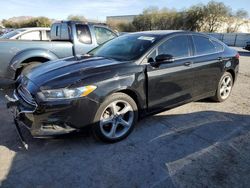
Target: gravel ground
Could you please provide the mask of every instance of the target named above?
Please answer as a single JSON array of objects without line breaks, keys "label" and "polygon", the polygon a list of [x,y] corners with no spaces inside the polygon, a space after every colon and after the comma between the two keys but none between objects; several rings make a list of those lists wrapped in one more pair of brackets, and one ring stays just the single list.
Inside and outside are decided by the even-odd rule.
[{"label": "gravel ground", "polygon": [[192,103],[146,118],[139,122],[134,131],[126,140],[115,144],[104,144],[94,140],[88,130],[54,139],[34,139],[26,132],[24,132],[30,147],[28,151],[24,150],[16,134],[12,120],[12,116],[5,106],[5,101],[2,93],[0,97],[0,186],[5,187],[100,187],[144,187],[220,187],[249,187],[250,183],[250,59],[250,52],[242,52],[239,76],[230,99],[223,103],[215,103],[206,100]]}]

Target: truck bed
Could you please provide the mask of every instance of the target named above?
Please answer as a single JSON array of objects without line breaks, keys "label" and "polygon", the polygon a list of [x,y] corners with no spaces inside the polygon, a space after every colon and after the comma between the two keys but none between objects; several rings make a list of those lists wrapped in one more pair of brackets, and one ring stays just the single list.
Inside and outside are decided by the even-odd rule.
[{"label": "truck bed", "polygon": [[31,51],[30,53],[32,53],[32,51],[30,50],[43,50],[48,51],[52,53],[58,58],[62,58],[70,56],[72,56],[72,51],[73,45],[71,42],[63,41],[34,41],[16,40],[0,39],[0,78],[14,79],[8,74],[9,70],[9,64],[13,59],[14,57],[20,53],[24,53],[26,51]]}]

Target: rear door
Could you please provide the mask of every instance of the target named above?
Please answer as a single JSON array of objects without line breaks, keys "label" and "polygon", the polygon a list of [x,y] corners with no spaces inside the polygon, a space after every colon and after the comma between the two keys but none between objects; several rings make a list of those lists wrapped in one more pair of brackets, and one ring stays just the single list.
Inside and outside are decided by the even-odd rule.
[{"label": "rear door", "polygon": [[223,45],[218,42],[214,41],[208,37],[201,35],[192,35],[193,44],[194,50],[194,57],[193,61],[194,75],[199,79],[195,79],[194,90],[194,96],[200,98],[208,96],[212,94],[216,90],[218,82],[220,78],[223,65],[222,60],[223,62],[222,53],[223,49],[224,49]]},{"label": "rear door", "polygon": [[149,65],[147,66],[148,84],[148,105],[149,109],[153,111],[157,110],[180,103],[192,100],[194,77],[192,65],[191,48],[191,43],[189,35],[179,35],[168,39],[164,42],[151,53],[148,57],[153,58],[157,55],[164,54],[169,54],[176,58],[174,62],[167,64],[162,64],[156,68]]}]

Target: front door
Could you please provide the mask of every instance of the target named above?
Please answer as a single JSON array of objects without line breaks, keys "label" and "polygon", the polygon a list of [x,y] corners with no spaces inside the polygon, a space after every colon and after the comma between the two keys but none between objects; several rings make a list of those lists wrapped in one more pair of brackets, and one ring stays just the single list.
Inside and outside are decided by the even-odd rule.
[{"label": "front door", "polygon": [[148,106],[150,111],[155,111],[181,103],[189,101],[192,99],[193,91],[194,78],[192,66],[193,62],[192,61],[190,43],[190,39],[188,35],[183,35],[179,36],[175,36],[168,39],[156,48],[153,54],[158,55],[163,54],[167,54],[171,55],[175,58],[174,62],[165,64],[160,64],[159,67],[152,67],[151,65],[147,65],[148,85]]}]

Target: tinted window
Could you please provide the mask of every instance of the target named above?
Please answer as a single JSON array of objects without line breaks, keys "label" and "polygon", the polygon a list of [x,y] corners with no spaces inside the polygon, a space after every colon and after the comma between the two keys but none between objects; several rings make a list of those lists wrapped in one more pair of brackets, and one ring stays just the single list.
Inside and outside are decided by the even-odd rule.
[{"label": "tinted window", "polygon": [[202,55],[216,52],[215,46],[213,44],[208,38],[201,36],[194,35],[193,38],[194,43],[195,47],[195,55]]},{"label": "tinted window", "polygon": [[20,37],[21,40],[41,40],[41,32],[39,31],[31,31],[33,32],[29,32],[22,35]]},{"label": "tinted window", "polygon": [[189,55],[189,48],[188,37],[186,36],[178,36],[171,38],[162,44],[158,47],[158,55],[163,54],[167,54],[171,55],[176,58],[188,57]]},{"label": "tinted window", "polygon": [[90,55],[103,57],[116,59],[117,60],[135,60],[139,58],[147,52],[155,43],[159,41],[158,37],[154,36],[145,35],[137,34],[128,34],[116,38],[100,46],[89,52]]},{"label": "tinted window", "polygon": [[215,47],[216,51],[223,51],[224,48],[223,45],[216,41],[212,41]]},{"label": "tinted window", "polygon": [[107,29],[102,27],[95,27],[95,31],[96,39],[98,44],[101,44],[116,37],[116,35],[114,33]]},{"label": "tinted window", "polygon": [[87,25],[76,25],[76,29],[78,40],[83,43],[89,44],[93,43],[92,42],[90,31]]}]

